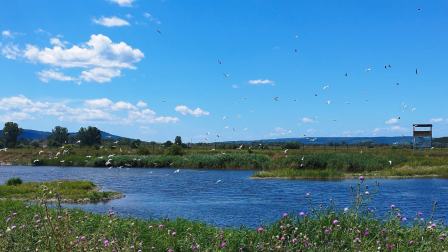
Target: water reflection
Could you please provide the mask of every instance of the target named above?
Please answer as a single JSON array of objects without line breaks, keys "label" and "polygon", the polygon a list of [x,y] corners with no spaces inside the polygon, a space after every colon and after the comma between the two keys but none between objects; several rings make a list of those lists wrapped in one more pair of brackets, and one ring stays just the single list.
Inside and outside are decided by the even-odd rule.
[{"label": "water reflection", "polygon": [[[291,180],[249,180],[254,171],[228,171],[181,169],[179,173],[174,173],[175,169],[149,169],[141,168],[121,169],[65,167],[0,166],[0,183],[3,184],[9,177],[16,176],[22,178],[24,182],[64,179],[73,180],[91,180],[107,191],[117,191],[127,194],[125,198],[112,201],[79,205],[66,205],[70,207],[79,207],[91,212],[105,213],[112,207],[122,215],[146,219],[168,217],[172,219],[176,216],[194,220],[201,220],[216,226],[224,227],[246,225],[254,228],[263,222],[271,222],[279,218],[285,212],[306,212],[310,210],[306,193],[311,192],[314,204],[328,205],[330,197],[340,208],[349,207],[350,185],[356,186],[359,180],[323,181]],[[371,207],[376,207],[381,214],[385,214],[392,203],[402,209],[402,216],[412,219],[418,211],[422,211],[425,218],[429,218],[435,200],[439,201],[435,219],[446,220],[448,179],[377,179],[381,182],[380,191],[372,202]],[[368,184],[373,191],[374,180],[366,180],[363,185]]]}]

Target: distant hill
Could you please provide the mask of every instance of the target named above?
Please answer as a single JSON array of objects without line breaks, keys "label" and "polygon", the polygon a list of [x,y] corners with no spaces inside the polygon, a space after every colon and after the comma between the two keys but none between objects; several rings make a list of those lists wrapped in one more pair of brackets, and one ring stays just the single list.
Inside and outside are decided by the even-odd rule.
[{"label": "distant hill", "polygon": [[[20,135],[19,138],[22,137],[29,139],[36,140],[40,138],[45,138],[51,134],[52,134],[52,132],[38,131],[36,130],[24,129],[24,134]],[[126,138],[124,137],[123,137],[115,135],[102,131],[101,130],[101,135],[103,139],[110,139],[117,140],[117,138]],[[75,135],[78,133],[72,133],[69,133],[69,135]],[[1,133],[4,130],[0,130],[0,135]],[[133,140],[135,139],[131,139],[131,141]]]},{"label": "distant hill", "polygon": [[[314,137],[292,138],[266,139],[262,140],[253,140],[259,142],[263,141],[264,143],[275,142],[298,142],[308,144],[322,144],[330,142],[336,143],[340,143],[343,141],[349,144],[355,144],[359,142],[369,142],[391,144],[399,144],[397,145],[408,144],[413,141],[413,136],[398,136],[396,137]],[[241,143],[249,143],[254,141],[235,141]],[[230,142],[235,142],[233,141],[227,141]]]}]

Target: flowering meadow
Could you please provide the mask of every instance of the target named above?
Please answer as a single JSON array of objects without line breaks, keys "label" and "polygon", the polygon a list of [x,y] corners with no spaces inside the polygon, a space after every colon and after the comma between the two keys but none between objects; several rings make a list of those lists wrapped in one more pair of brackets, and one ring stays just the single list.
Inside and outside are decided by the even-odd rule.
[{"label": "flowering meadow", "polygon": [[351,188],[351,205],[344,208],[338,206],[330,198],[328,207],[312,205],[312,192],[305,194],[301,200],[308,200],[311,210],[307,212],[299,210],[281,215],[275,223],[263,224],[253,230],[244,226],[237,228],[218,228],[205,223],[181,219],[157,219],[143,220],[131,218],[122,218],[120,214],[112,208],[104,214],[93,214],[77,209],[66,209],[60,206],[60,201],[50,207],[44,200],[58,194],[58,188],[43,187],[39,199],[32,203],[5,200],[0,202],[0,251],[445,251],[447,230],[443,223],[433,220],[432,216],[438,204],[434,202],[433,213],[416,212],[414,216],[402,216],[400,210],[392,204],[387,213],[377,213],[375,208],[369,205],[380,188],[379,181],[369,187],[361,175],[358,185]]}]

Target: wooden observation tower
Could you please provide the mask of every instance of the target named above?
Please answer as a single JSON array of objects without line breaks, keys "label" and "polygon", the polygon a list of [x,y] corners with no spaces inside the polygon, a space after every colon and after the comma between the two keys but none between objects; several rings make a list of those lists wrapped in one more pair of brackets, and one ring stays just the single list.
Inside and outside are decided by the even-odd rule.
[{"label": "wooden observation tower", "polygon": [[[432,145],[432,124],[413,124],[413,149],[415,152],[416,146],[416,138],[418,138],[422,143],[418,149],[420,151],[421,151],[425,148],[427,148],[431,149]],[[417,130],[417,128],[426,128],[423,130]]]}]

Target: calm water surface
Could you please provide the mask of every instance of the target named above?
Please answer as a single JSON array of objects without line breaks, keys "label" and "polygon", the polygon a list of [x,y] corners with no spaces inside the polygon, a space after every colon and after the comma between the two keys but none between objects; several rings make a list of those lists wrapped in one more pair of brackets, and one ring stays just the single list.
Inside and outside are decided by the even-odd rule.
[{"label": "calm water surface", "polygon": [[[119,211],[120,215],[147,219],[168,217],[172,219],[176,217],[205,221],[215,226],[226,227],[245,225],[256,228],[261,223],[273,222],[284,213],[310,211],[306,193],[311,192],[313,204],[327,206],[330,198],[342,209],[349,206],[350,185],[356,186],[359,180],[328,181],[273,180],[249,180],[254,171],[232,171],[181,169],[175,173],[175,169],[134,168],[128,169],[108,168],[1,166],[0,167],[0,184],[4,183],[7,179],[14,176],[22,178],[24,182],[64,179],[73,180],[92,180],[96,184],[102,186],[104,191],[116,191],[126,194],[124,198],[103,203],[66,205],[98,213],[105,213],[113,206],[113,211]],[[402,216],[412,219],[418,211],[423,211],[423,218],[429,218],[435,201],[439,201],[435,215],[436,219],[447,221],[448,200],[448,179],[380,179],[380,189],[370,206],[376,208],[381,215],[385,215],[391,204],[402,209]],[[364,185],[368,184],[371,192],[375,184],[374,180],[365,180]]]}]

